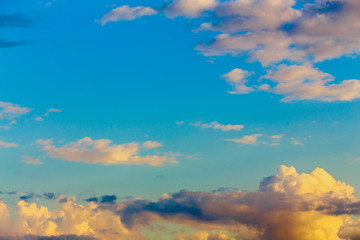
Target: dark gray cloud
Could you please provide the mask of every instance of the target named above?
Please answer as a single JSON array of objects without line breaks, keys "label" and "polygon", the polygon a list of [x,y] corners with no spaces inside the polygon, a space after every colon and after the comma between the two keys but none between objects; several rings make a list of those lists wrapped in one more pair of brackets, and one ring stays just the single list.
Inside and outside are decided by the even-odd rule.
[{"label": "dark gray cloud", "polygon": [[100,203],[115,203],[115,202],[117,199],[116,195],[105,195],[101,197]]}]

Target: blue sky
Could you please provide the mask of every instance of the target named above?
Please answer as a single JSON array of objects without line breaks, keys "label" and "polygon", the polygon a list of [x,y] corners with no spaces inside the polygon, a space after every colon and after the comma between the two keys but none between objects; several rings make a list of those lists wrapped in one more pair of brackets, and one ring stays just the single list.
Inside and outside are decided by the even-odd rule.
[{"label": "blue sky", "polygon": [[[208,192],[223,187],[257,191],[261,178],[275,174],[279,165],[294,166],[300,172],[310,172],[317,167],[323,168],[336,178],[353,186],[356,194],[360,188],[359,175],[360,98],[358,44],[355,40],[359,29],[355,24],[336,33],[332,28],[356,21],[359,7],[356,1],[309,1],[305,4],[289,0],[279,1],[279,6],[252,0],[247,14],[246,5],[236,8],[242,1],[197,1],[177,0],[168,2],[158,1],[75,1],[64,0],[44,1],[35,0],[20,1],[3,0],[0,4],[0,70],[1,74],[0,103],[0,190],[4,192],[16,191],[17,195],[2,194],[8,205],[14,205],[20,195],[51,193],[76,196],[80,203],[85,204],[85,198],[116,194],[119,202],[136,197],[154,201],[165,193],[173,193],[183,189]],[[293,24],[295,30],[283,31],[284,24]],[[253,10],[257,5],[267,13]],[[319,16],[324,16],[327,26]],[[51,208],[53,203],[44,201]],[[283,13],[280,19],[276,11]]]}]

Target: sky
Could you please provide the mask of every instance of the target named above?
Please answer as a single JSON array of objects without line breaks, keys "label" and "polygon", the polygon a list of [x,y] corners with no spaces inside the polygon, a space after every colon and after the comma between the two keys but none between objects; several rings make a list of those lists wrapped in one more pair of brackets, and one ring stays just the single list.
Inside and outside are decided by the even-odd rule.
[{"label": "sky", "polygon": [[360,239],[360,191],[360,71],[360,3],[355,0],[97,0],[0,0],[0,217],[0,239],[7,239],[192,240],[354,240]]}]

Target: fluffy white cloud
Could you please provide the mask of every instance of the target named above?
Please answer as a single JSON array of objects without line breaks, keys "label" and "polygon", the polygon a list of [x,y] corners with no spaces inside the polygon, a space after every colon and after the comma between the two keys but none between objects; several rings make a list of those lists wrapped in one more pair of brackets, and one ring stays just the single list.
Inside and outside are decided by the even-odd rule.
[{"label": "fluffy white cloud", "polygon": [[12,119],[21,115],[29,113],[32,110],[26,107],[23,107],[17,104],[15,104],[8,102],[4,102],[0,101],[0,119],[6,118],[7,119]]},{"label": "fluffy white cloud", "polygon": [[149,7],[138,6],[136,7],[131,7],[127,5],[123,5],[125,6],[118,7],[112,10],[108,13],[103,16],[100,20],[96,21],[102,24],[100,25],[104,25],[110,22],[114,22],[128,20],[133,20],[137,18],[139,18],[143,16],[148,16],[157,14],[157,11]]},{"label": "fluffy white cloud", "polygon": [[280,65],[276,71],[269,71],[265,77],[277,83],[277,84],[272,91],[285,96],[284,101],[311,99],[326,101],[334,101],[338,100],[347,101],[353,100],[360,97],[360,80],[345,80],[339,83],[330,83],[334,81],[334,79],[332,75],[323,72],[311,66],[305,65],[294,65],[290,66],[284,65]]},{"label": "fluffy white cloud", "polygon": [[224,131],[239,131],[243,129],[244,127],[244,125],[228,124],[221,124],[216,121],[210,123],[209,124],[205,123],[193,123],[190,125],[196,126],[202,128],[207,128],[218,129]]},{"label": "fluffy white cloud", "polygon": [[5,148],[16,147],[19,146],[15,143],[11,143],[5,142],[1,140],[0,141],[0,148]]},{"label": "fluffy white cloud", "polygon": [[[95,239],[110,240],[120,239],[129,240],[137,240],[144,239],[138,232],[130,230],[124,227],[119,216],[107,210],[100,209],[97,204],[93,203],[84,206],[74,203],[70,200],[66,200],[61,202],[61,208],[57,210],[51,211],[47,208],[43,206],[38,207],[35,203],[28,203],[20,200],[17,204],[15,218],[11,217],[10,212],[10,208],[2,201],[0,201],[0,238],[17,239],[27,236],[36,236],[34,237],[29,239],[36,239],[37,236],[50,237],[55,240],[57,236],[75,235],[76,236],[87,236]],[[70,237],[64,239],[71,239]]]},{"label": "fluffy white cloud", "polygon": [[[138,143],[130,143],[118,145],[112,145],[110,140],[106,139],[94,140],[88,137],[84,138],[61,147],[57,147],[53,145],[46,145],[42,147],[42,150],[46,151],[48,156],[62,159],[66,161],[76,161],[95,164],[111,165],[115,164],[138,165],[162,166],[167,163],[178,163],[174,157],[163,155],[153,155],[141,156],[137,155],[142,146]],[[144,145],[145,148],[150,146],[149,142]],[[155,145],[153,141],[151,145]]]},{"label": "fluffy white cloud", "polygon": [[257,139],[262,136],[264,135],[261,134],[253,134],[255,135],[250,135],[242,137],[243,138],[235,139],[228,139],[225,141],[229,141],[238,143],[249,144],[253,144],[257,143]]},{"label": "fluffy white cloud", "polygon": [[164,11],[167,16],[171,18],[178,17],[178,16],[193,17],[198,17],[205,11],[214,9],[218,4],[218,0],[195,0],[197,1],[191,0],[175,0],[167,6]]},{"label": "fluffy white cloud", "polygon": [[245,94],[253,91],[254,89],[255,88],[246,86],[247,81],[248,82],[247,78],[254,73],[252,72],[245,71],[241,69],[233,69],[233,70],[226,74],[222,75],[222,76],[228,83],[232,85],[233,89],[234,90],[229,92],[229,93],[234,94]]}]

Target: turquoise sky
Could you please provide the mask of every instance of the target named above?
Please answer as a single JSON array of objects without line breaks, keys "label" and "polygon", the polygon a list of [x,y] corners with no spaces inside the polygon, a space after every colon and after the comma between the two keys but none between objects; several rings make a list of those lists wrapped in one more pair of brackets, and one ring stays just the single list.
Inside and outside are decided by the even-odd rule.
[{"label": "turquoise sky", "polygon": [[[155,200],[165,193],[173,193],[182,190],[210,192],[220,188],[239,189],[251,191],[257,190],[262,177],[274,175],[279,165],[294,166],[300,172],[309,172],[318,167],[325,169],[334,177],[353,186],[357,195],[360,188],[360,99],[359,43],[347,39],[360,39],[359,28],[336,28],[352,19],[354,12],[348,9],[346,4],[355,4],[352,0],[340,1],[299,1],[284,0],[292,9],[281,9],[283,20],[266,5],[258,8],[268,8],[268,13],[251,12],[255,5],[249,7],[248,13],[234,17],[233,9],[225,4],[237,1],[206,0],[207,6],[187,5],[186,0],[164,2],[160,0],[102,1],[38,0],[0,0],[0,183],[1,199],[12,205],[22,196],[34,194],[35,198],[45,193],[73,195],[83,204],[87,198],[114,195],[121,201],[136,197]],[[338,32],[320,22],[306,22],[313,12],[329,16]],[[342,11],[347,11],[343,20]]]},{"label": "turquoise sky", "polygon": [[[11,1],[3,0],[0,14],[17,16],[24,20],[21,26],[1,26],[1,36],[8,41],[25,43],[18,46],[1,48],[1,101],[17,104],[30,110],[27,114],[1,119],[1,125],[12,127],[8,130],[0,129],[0,140],[19,145],[0,149],[1,189],[5,191],[42,192],[53,192],[87,196],[91,195],[114,194],[121,196],[138,196],[153,199],[166,192],[173,192],[184,189],[209,191],[221,187],[233,187],[252,190],[257,188],[258,180],[273,173],[280,164],[295,165],[298,169],[308,171],[318,166],[323,168],[354,186],[360,189],[358,173],[360,152],[359,143],[359,100],[343,101],[296,100],[282,103],[282,95],[263,92],[252,92],[248,94],[229,94],[231,87],[221,76],[235,68],[253,71],[252,81],[263,75],[264,69],[259,62],[251,62],[244,56],[224,56],[210,57],[204,56],[194,49],[197,44],[210,41],[218,32],[194,32],[200,20],[180,17],[171,20],[162,13],[129,21],[110,22],[103,26],[95,22],[116,6],[127,4],[133,6],[144,5],[156,8],[163,6],[161,1],[133,1],[128,3],[108,1],[75,1],[61,0],[49,2],[33,1]],[[157,141],[163,145],[151,153],[171,152],[183,155],[176,157],[178,162],[159,167],[147,166],[105,165],[70,162],[48,156],[35,142],[39,139],[53,139],[54,145],[61,146],[85,137],[111,140],[113,144],[123,144],[133,142]],[[339,80],[360,78],[358,58],[344,56],[330,61],[315,63],[315,67],[334,76]],[[221,124],[244,125],[241,131],[231,131],[193,126],[199,123],[209,124],[215,121]],[[237,139],[254,134],[263,134],[254,145],[232,142],[225,139]],[[22,162],[23,156],[40,157],[44,164],[33,165]],[[62,112],[51,112],[41,121],[35,120],[50,108],[58,109]],[[270,136],[283,134],[279,146],[270,146],[275,141]],[[16,124],[9,125],[12,120],[16,120]],[[302,143],[294,146],[293,141]],[[139,153],[147,155],[147,150]]]}]

